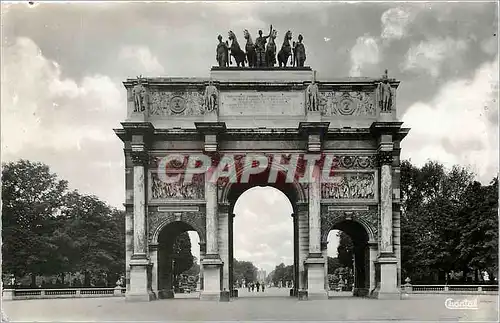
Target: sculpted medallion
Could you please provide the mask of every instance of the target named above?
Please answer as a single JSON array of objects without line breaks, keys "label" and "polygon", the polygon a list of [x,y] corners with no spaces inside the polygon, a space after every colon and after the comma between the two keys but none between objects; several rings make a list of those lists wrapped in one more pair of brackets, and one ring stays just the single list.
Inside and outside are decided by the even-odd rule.
[{"label": "sculpted medallion", "polygon": [[151,91],[150,95],[150,115],[155,116],[195,116],[203,114],[204,106],[204,93],[192,91],[180,92],[169,92]]},{"label": "sculpted medallion", "polygon": [[361,116],[374,117],[376,114],[374,102],[375,100],[375,93],[356,91],[335,92],[323,92],[321,103],[323,106],[324,115],[329,116]]}]

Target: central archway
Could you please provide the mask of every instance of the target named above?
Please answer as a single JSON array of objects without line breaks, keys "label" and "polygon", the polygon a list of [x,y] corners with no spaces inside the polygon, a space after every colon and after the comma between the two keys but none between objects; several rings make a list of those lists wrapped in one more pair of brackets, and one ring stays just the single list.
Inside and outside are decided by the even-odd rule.
[{"label": "central archway", "polygon": [[[232,252],[233,258],[231,276],[234,288],[239,291],[238,297],[289,296],[288,288],[293,288],[294,278],[294,248],[293,211],[292,203],[284,193],[275,188],[267,186],[256,186],[245,191],[237,200],[234,207],[234,213],[232,233]],[[285,266],[274,275],[270,276],[280,263]],[[254,266],[251,272],[249,261]]]},{"label": "central archway", "polygon": [[[270,167],[265,171],[258,174],[250,175],[248,183],[235,182],[237,183],[227,183],[224,188],[221,195],[221,200],[229,206],[229,235],[229,284],[232,296],[236,298],[237,294],[233,289],[235,282],[233,272],[234,246],[234,225],[235,207],[238,200],[244,193],[253,188],[258,187],[266,187],[273,188],[281,192],[289,201],[291,208],[291,219],[293,227],[293,284],[293,288],[290,289],[289,295],[293,296],[297,295],[297,289],[300,288],[300,273],[304,271],[299,264],[299,254],[298,223],[297,212],[300,204],[306,202],[303,186],[296,179],[292,181],[286,180],[286,170],[282,169],[279,165],[273,165],[273,169],[278,171],[276,181],[269,182]],[[241,176],[243,169],[238,172],[237,176]]]}]

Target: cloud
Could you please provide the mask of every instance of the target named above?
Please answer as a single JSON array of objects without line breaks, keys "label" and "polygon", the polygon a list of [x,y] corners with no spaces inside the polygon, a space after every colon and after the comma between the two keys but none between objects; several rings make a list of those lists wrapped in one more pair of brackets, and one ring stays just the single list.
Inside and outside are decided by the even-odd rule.
[{"label": "cloud", "polygon": [[[445,61],[454,61],[468,48],[468,44],[465,40],[459,39],[453,39],[449,37],[442,38],[435,38],[421,42],[417,45],[410,48],[405,56],[405,60],[401,67],[402,70],[407,71],[414,71],[416,72],[423,71],[429,74],[433,77],[438,77]],[[454,57],[454,59],[450,60],[450,57]]]},{"label": "cloud", "polygon": [[165,71],[163,66],[159,62],[156,56],[152,54],[149,48],[145,46],[129,46],[131,45],[122,47],[119,53],[119,59],[123,61],[126,65],[128,63],[136,67],[138,71],[142,71],[151,75],[163,75]]},{"label": "cloud", "polygon": [[117,85],[109,77],[101,75],[90,76],[83,78],[81,82],[66,78],[62,78],[61,68],[57,62],[46,59],[37,45],[30,38],[17,38],[14,44],[4,49],[4,62],[2,70],[2,146],[4,155],[16,154],[28,146],[33,146],[50,148],[61,151],[77,147],[82,140],[109,141],[114,140],[114,134],[108,129],[101,127],[101,121],[106,120],[105,116],[120,110],[124,105],[123,99]]},{"label": "cloud", "polygon": [[379,63],[380,59],[379,51],[379,47],[377,43],[377,39],[368,35],[363,35],[365,36],[358,37],[355,44],[352,48],[350,54],[351,61],[351,65],[350,76],[361,76],[362,68],[366,65],[371,64],[373,65]]},{"label": "cloud", "polygon": [[436,96],[429,103],[417,102],[410,107],[403,117],[406,126],[412,128],[408,136],[402,143],[402,150],[403,158],[410,158],[413,164],[422,165],[429,159],[437,160],[450,167],[454,164],[469,165],[471,169],[477,173],[481,181],[488,182],[498,171],[499,156],[498,143],[498,59],[484,64],[477,69],[473,78],[451,81],[443,85]]},{"label": "cloud", "polygon": [[388,40],[396,40],[401,39],[406,36],[407,32],[408,26],[412,21],[414,17],[410,12],[408,8],[404,9],[398,7],[389,9],[383,13],[381,17],[382,27],[381,38]]},{"label": "cloud", "polygon": [[498,52],[498,39],[496,36],[492,36],[488,38],[483,40],[481,43],[481,49],[486,53],[490,55],[496,55]]}]

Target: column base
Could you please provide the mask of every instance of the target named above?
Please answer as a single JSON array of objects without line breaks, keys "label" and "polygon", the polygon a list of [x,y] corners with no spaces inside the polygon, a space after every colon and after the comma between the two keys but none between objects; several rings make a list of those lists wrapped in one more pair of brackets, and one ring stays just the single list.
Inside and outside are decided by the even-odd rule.
[{"label": "column base", "polygon": [[312,253],[306,261],[305,260],[305,265],[307,269],[307,280],[308,284],[307,293],[307,298],[311,300],[328,299],[328,294],[324,287],[325,276],[324,263],[325,261],[321,254],[316,255]]},{"label": "column base", "polygon": [[220,291],[201,291],[200,294],[200,298],[198,299],[205,301],[219,301],[220,299]]},{"label": "column base", "polygon": [[206,255],[204,259],[200,262],[203,267],[203,271],[204,275],[203,279],[204,289],[200,293],[200,300],[213,301],[217,301],[221,300],[221,294],[222,290],[221,285],[221,274],[223,263],[221,259],[216,255]]},{"label": "column base", "polygon": [[381,292],[380,289],[376,288],[372,293],[370,297],[372,298],[379,299],[395,300],[399,300],[402,299],[402,296],[400,292],[399,291],[389,292]]},{"label": "column base", "polygon": [[371,296],[378,299],[401,299],[401,292],[397,286],[397,259],[392,256],[382,256],[376,261],[375,265],[377,270],[380,274],[380,281],[377,285]]},{"label": "column base", "polygon": [[147,258],[145,254],[136,254],[132,256],[130,262],[130,289],[127,290],[125,297],[127,301],[150,301],[156,299],[156,294],[152,291],[151,286],[151,271],[152,265]]},{"label": "column base", "polygon": [[308,291],[306,290],[299,290],[298,293],[298,300],[300,301],[304,301],[308,300]]},{"label": "column base", "polygon": [[354,288],[353,292],[353,296],[358,297],[368,297],[370,293],[368,288]]},{"label": "column base", "polygon": [[136,294],[130,293],[126,293],[125,297],[126,301],[133,302],[148,302],[154,300],[156,300],[156,296],[154,292],[150,291],[146,293],[134,293]]},{"label": "column base", "polygon": [[158,299],[171,299],[175,298],[174,294],[174,290],[173,289],[169,290],[163,289],[165,290],[159,290],[158,293]]}]

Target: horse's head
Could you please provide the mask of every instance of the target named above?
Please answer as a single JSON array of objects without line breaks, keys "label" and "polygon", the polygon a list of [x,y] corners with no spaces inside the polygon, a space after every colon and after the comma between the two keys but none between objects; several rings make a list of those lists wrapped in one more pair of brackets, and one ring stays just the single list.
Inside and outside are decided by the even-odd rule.
[{"label": "horse's head", "polygon": [[270,33],[270,38],[275,39],[277,36],[277,30],[272,30],[271,35]]},{"label": "horse's head", "polygon": [[290,40],[292,39],[292,32],[289,30],[288,30],[285,35],[285,39]]},{"label": "horse's head", "polygon": [[244,33],[244,38],[248,40],[250,38],[250,34],[246,28],[243,33]]},{"label": "horse's head", "polygon": [[231,30],[228,32],[228,36],[229,40],[233,40],[235,39],[235,35]]}]

